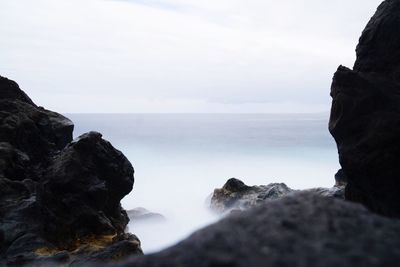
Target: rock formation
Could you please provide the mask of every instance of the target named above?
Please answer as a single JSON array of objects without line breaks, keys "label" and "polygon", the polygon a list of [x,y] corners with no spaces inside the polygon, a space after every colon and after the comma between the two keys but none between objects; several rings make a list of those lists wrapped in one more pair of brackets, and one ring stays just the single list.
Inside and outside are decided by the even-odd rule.
[{"label": "rock formation", "polygon": [[338,187],[345,187],[347,184],[347,177],[344,173],[342,169],[339,169],[335,175],[335,186]]},{"label": "rock formation", "polygon": [[[283,183],[273,183],[266,185],[252,186],[248,186],[240,180],[235,178],[230,178],[221,189],[215,189],[210,200],[210,205],[211,209],[219,213],[223,213],[235,210],[245,210],[259,205],[265,202],[283,197],[299,190],[293,190]],[[343,186],[335,186],[331,188],[315,188],[302,191],[314,192],[322,196],[329,197],[344,198],[344,190]]]},{"label": "rock formation", "polygon": [[24,265],[32,266],[44,264],[47,262],[67,264],[81,262],[106,261],[121,258],[134,254],[141,254],[140,243],[135,236],[124,232],[129,219],[125,211],[121,208],[120,200],[131,191],[134,181],[133,168],[125,156],[108,142],[102,139],[100,133],[90,132],[72,141],[73,123],[64,116],[37,106],[13,81],[0,76],[0,265]]},{"label": "rock formation", "polygon": [[211,198],[210,206],[212,210],[219,212],[224,212],[232,210],[232,209],[243,210],[256,206],[267,200],[270,200],[282,197],[283,196],[294,191],[288,187],[283,183],[273,183],[268,185],[252,186],[248,186],[240,180],[235,178],[230,178],[221,189],[215,189]]},{"label": "rock formation", "polygon": [[144,223],[153,222],[165,222],[166,220],[166,218],[161,214],[152,212],[147,210],[147,209],[140,207],[130,210],[128,210],[127,213],[130,219],[131,219],[135,222],[146,222]]},{"label": "rock formation", "polygon": [[[249,187],[239,180],[232,179],[216,194],[222,201],[218,205],[224,209],[234,206],[258,206],[238,213],[232,213],[222,220],[193,234],[187,239],[172,247],[158,253],[126,259],[116,265],[122,267],[173,267],[177,266],[206,267],[312,266],[316,267],[351,266],[398,266],[400,259],[400,219],[385,217],[375,213],[400,218],[400,141],[400,31],[400,0],[387,0],[382,3],[362,34],[357,50],[357,59],[353,70],[340,66],[333,79],[331,94],[333,100],[329,128],[337,143],[342,171],[336,174],[336,186],[346,186],[345,199],[320,196],[332,193],[323,189],[315,189],[297,193],[281,184],[256,187]],[[39,107],[12,81],[0,77],[0,265],[9,265],[59,263],[75,266],[86,264],[97,266],[106,262],[141,253],[139,240],[134,236],[123,232],[129,218],[119,202],[131,189],[133,184],[133,168],[124,156],[96,133],[89,133],[72,142],[72,123],[61,115]],[[277,199],[263,202],[269,196]]]},{"label": "rock formation", "polygon": [[397,266],[400,259],[400,221],[386,218],[373,214],[361,205],[334,198],[323,197],[311,192],[302,192],[289,195],[279,199],[266,202],[256,208],[241,212],[232,214],[219,222],[193,234],[187,239],[174,246],[156,254],[132,258],[116,266],[123,267],[135,266],[140,267],[165,267],[188,266],[192,267],[209,266],[249,267],[272,266],[329,267],[380,266],[384,267]]},{"label": "rock formation", "polygon": [[357,47],[357,58],[353,70],[340,66],[334,76],[331,89],[332,105],[329,129],[336,141],[338,149],[340,163],[347,180],[345,195],[346,199],[362,203],[373,211],[389,216],[400,217],[400,83],[400,0],[386,0],[381,4],[363,32]]}]

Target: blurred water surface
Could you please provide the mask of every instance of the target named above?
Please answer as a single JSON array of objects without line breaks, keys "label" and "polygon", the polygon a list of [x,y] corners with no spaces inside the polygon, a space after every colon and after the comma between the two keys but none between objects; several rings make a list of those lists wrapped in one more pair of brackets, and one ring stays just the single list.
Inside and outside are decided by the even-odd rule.
[{"label": "blurred water surface", "polygon": [[277,182],[284,182],[290,187],[298,189],[320,186],[331,187],[334,182],[333,174],[339,169],[335,144],[327,129],[328,114],[67,114],[75,123],[75,137],[85,132],[93,130],[98,131],[118,149],[126,155],[135,168],[135,183],[133,191],[122,202],[126,209],[144,207],[148,210],[161,213],[167,218],[166,222],[150,223],[130,222],[130,230],[140,237],[145,254],[154,252],[173,244],[185,237],[195,230],[215,221],[218,218],[205,207],[205,201],[215,188],[222,186],[229,177],[238,177],[250,185]]}]

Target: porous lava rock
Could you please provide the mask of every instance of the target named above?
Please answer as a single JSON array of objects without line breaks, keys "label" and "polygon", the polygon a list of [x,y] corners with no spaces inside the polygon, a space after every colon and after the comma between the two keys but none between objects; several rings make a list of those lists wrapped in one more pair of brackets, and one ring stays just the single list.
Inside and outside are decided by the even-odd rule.
[{"label": "porous lava rock", "polygon": [[19,87],[17,83],[0,76],[0,265],[19,266],[69,265],[73,263],[94,261],[103,262],[118,260],[131,255],[142,254],[139,239],[135,236],[124,232],[129,220],[127,214],[120,204],[121,199],[131,191],[134,181],[134,169],[125,156],[102,137],[99,133],[91,132],[72,140],[73,124],[69,119],[62,115],[37,106]]},{"label": "porous lava rock", "polygon": [[175,246],[154,254],[132,258],[120,263],[117,267],[173,267],[180,266],[201,267],[218,266],[241,267],[278,266],[303,267],[334,267],[338,266],[347,267],[361,266],[366,267],[380,267],[397,266],[400,259],[400,221],[393,219],[382,217],[371,212],[361,205],[340,199],[324,197],[312,192],[297,192],[275,200],[267,201],[252,209],[230,215],[220,221],[197,232]]}]

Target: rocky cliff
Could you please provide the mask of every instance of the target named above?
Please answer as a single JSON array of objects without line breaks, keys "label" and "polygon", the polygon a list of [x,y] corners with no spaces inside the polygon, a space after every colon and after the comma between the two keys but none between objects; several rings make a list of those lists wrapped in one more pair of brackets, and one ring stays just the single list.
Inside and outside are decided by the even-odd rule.
[{"label": "rocky cliff", "polygon": [[389,216],[400,217],[400,75],[400,0],[386,0],[381,4],[363,32],[357,47],[357,58],[353,70],[340,66],[334,76],[331,90],[332,106],[329,129],[336,141],[339,153],[339,160],[347,179],[345,194],[346,199],[362,203],[373,211]]}]

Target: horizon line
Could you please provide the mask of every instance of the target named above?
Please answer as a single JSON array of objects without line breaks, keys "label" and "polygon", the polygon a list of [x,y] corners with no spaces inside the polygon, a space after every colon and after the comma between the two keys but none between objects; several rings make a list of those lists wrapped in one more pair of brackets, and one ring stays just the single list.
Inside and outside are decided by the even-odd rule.
[{"label": "horizon line", "polygon": [[296,115],[319,114],[325,114],[329,115],[331,111],[322,111],[320,112],[59,112],[57,113],[64,114],[69,114],[73,115],[76,114],[83,114],[81,115],[88,114],[86,115],[96,114],[103,115],[101,114],[118,115],[141,114],[158,114],[156,115],[163,114],[167,115],[169,114],[173,115],[178,114],[185,115],[192,115],[190,114],[197,115],[215,114],[228,115],[264,115],[262,114],[269,115],[293,115],[298,114]]}]

